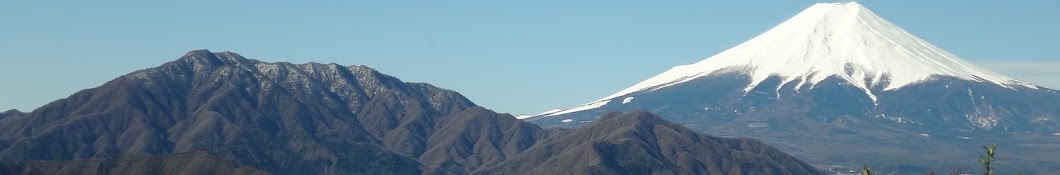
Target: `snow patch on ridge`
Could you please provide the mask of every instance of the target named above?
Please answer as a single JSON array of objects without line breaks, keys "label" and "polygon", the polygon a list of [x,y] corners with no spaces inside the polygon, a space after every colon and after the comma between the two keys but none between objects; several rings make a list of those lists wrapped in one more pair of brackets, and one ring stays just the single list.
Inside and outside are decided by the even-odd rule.
[{"label": "snow patch on ridge", "polygon": [[542,113],[535,115],[536,116],[541,116],[550,114],[558,112],[563,111],[563,109],[553,109],[546,111]]},{"label": "snow patch on ridge", "polygon": [[601,100],[603,101],[598,101],[586,104],[576,107],[564,110],[560,110],[553,112],[550,113],[548,112],[540,114],[539,116],[553,116],[566,114],[581,111],[592,109],[595,109],[603,106],[610,102],[612,100]]},{"label": "snow patch on ridge", "polygon": [[524,119],[533,117],[533,115],[527,115],[523,114],[525,115],[519,115],[513,116],[517,119]]}]

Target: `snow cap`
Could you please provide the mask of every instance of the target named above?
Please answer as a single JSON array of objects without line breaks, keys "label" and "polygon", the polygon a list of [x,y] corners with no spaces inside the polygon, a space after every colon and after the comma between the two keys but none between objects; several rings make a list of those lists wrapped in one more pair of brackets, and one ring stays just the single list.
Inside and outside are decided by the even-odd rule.
[{"label": "snow cap", "polygon": [[616,98],[638,92],[651,91],[718,73],[741,73],[749,76],[752,82],[743,90],[750,91],[771,76],[781,77],[782,81],[777,90],[790,82],[797,88],[812,88],[818,83],[830,77],[842,79],[861,89],[875,102],[874,89],[893,90],[912,84],[928,80],[935,76],[947,76],[979,82],[988,82],[1007,87],[1022,86],[1032,88],[1038,87],[976,66],[919,38],[877,15],[857,2],[817,3],[769,30],[741,44],[698,62],[674,67],[660,74],[596,101],[571,109],[549,113],[544,115],[557,115],[595,108]]}]

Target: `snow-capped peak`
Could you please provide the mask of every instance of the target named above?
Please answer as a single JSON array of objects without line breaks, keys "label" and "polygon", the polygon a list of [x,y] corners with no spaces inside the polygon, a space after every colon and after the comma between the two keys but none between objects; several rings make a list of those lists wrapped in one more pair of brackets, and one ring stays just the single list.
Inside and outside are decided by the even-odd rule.
[{"label": "snow-capped peak", "polygon": [[937,75],[948,76],[980,82],[991,82],[1005,87],[1024,86],[1032,88],[1037,87],[973,65],[952,54],[926,42],[874,13],[856,2],[840,3],[818,3],[769,30],[752,39],[704,60],[692,64],[678,66],[623,90],[586,105],[546,115],[554,115],[579,111],[587,107],[599,106],[594,104],[637,92],[654,90],[688,81],[714,73],[734,71],[748,74],[752,81],[744,90],[750,91],[770,76],[782,77],[782,84],[797,83],[795,87],[813,86],[829,77],[841,78],[864,90],[869,97],[876,100],[871,87],[881,87],[885,90],[892,90],[930,78]]},{"label": "snow-capped peak", "polygon": [[856,2],[845,3],[818,3],[801,12],[795,16],[762,34],[746,42],[701,61],[687,65],[677,66],[665,72],[605,98],[601,100],[609,99],[639,91],[655,89],[687,81],[716,72],[728,70],[737,71],[746,71],[752,78],[751,84],[744,90],[751,90],[767,78],[775,75],[783,78],[783,84],[791,82],[813,85],[831,76],[836,76],[849,81],[872,95],[869,87],[884,86],[884,90],[892,90],[927,79],[935,74],[982,82],[992,82],[1003,86],[1020,85],[1033,88],[1034,86],[990,71],[973,65],[946,51],[934,46],[880,17]]}]

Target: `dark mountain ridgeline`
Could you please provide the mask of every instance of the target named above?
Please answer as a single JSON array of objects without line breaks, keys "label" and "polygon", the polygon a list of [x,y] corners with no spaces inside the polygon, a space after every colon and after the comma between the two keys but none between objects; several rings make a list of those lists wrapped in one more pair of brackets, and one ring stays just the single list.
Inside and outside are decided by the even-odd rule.
[{"label": "dark mountain ridgeline", "polygon": [[20,111],[15,109],[12,109],[7,111],[1,112],[0,113],[0,119],[21,115],[24,114]]},{"label": "dark mountain ridgeline", "polygon": [[[93,167],[100,174],[119,172],[148,172],[181,173],[180,168],[203,166],[186,160],[190,158],[208,160],[196,162],[224,165],[215,171],[190,173],[260,173],[256,169],[275,174],[464,174],[563,173],[533,169],[532,165],[558,164],[585,170],[579,173],[617,172],[622,173],[658,172],[671,174],[738,173],[776,173],[801,174],[815,170],[770,147],[755,141],[742,139],[724,139],[699,135],[649,114],[639,113],[605,118],[623,122],[600,121],[601,126],[572,130],[543,129],[506,114],[498,114],[478,106],[458,93],[422,83],[407,83],[364,66],[347,66],[313,63],[304,64],[270,63],[247,59],[234,53],[198,50],[158,67],[137,71],[48,104],[28,113],[8,112],[0,120],[0,160],[8,170],[32,174],[59,173]],[[605,163],[583,162],[570,156],[592,157]],[[658,129],[618,129],[626,125]],[[126,166],[136,162],[147,162],[147,166]],[[654,163],[641,165],[630,162],[648,160]],[[553,154],[548,151],[566,151],[571,154]],[[571,138],[586,135],[604,137]],[[644,119],[616,120],[630,117]]]},{"label": "dark mountain ridgeline", "polygon": [[626,113],[607,113],[585,127],[569,130],[562,130],[516,157],[484,170],[485,174],[821,174],[816,169],[783,153],[776,149],[752,139],[740,139],[722,138],[698,134],[682,126],[669,122],[658,116],[642,111]]}]

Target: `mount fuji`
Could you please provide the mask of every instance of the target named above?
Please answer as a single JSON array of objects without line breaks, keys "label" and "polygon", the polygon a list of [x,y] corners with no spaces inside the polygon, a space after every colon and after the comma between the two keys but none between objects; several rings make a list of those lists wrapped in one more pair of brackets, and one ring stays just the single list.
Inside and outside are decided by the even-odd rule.
[{"label": "mount fuji", "polygon": [[543,126],[576,127],[589,124],[595,117],[610,111],[648,110],[696,130],[718,135],[758,138],[823,168],[854,166],[866,164],[882,165],[891,169],[893,173],[922,171],[929,167],[974,166],[974,157],[984,143],[1010,148],[1010,155],[1029,170],[1056,169],[1060,160],[1032,158],[1046,155],[1059,156],[1060,117],[1060,95],[1058,91],[1011,78],[974,65],[920,38],[877,15],[857,2],[841,3],[818,3],[752,39],[699,62],[674,67],[664,72],[604,98],[571,108],[550,111],[524,119]]}]

